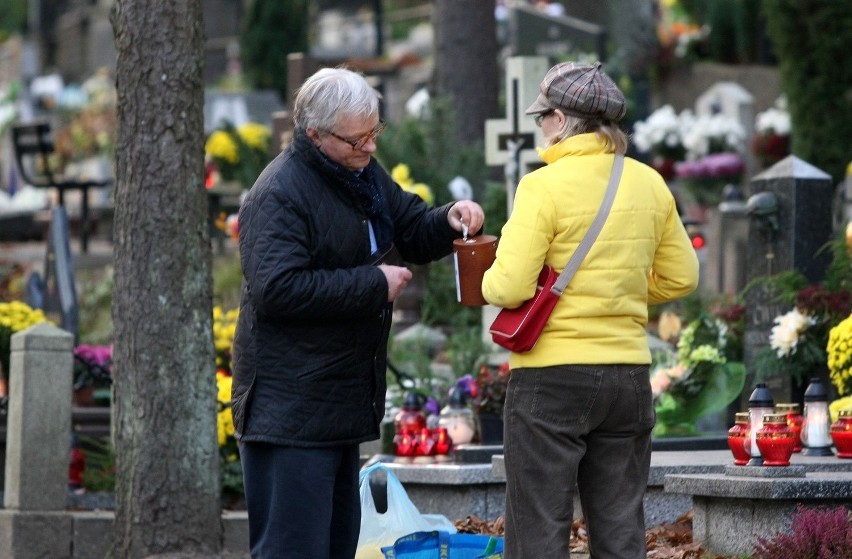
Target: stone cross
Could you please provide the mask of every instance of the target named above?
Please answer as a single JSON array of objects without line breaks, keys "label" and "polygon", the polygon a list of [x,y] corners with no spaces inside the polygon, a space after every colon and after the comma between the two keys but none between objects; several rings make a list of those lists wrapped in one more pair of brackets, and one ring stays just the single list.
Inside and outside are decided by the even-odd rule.
[{"label": "stone cross", "polygon": [[511,213],[516,186],[521,177],[540,163],[535,147],[544,143],[541,129],[536,126],[532,117],[524,114],[525,109],[534,102],[539,93],[539,85],[550,66],[546,57],[509,57],[506,62],[506,117],[501,119],[491,119],[486,122],[485,137],[486,163],[490,165],[503,165],[505,170],[508,212]]}]

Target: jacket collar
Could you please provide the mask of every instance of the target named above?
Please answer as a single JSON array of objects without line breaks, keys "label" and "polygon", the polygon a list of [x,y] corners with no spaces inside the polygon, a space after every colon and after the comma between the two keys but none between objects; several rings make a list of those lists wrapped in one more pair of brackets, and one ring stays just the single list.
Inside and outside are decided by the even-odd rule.
[{"label": "jacket collar", "polygon": [[584,133],[567,138],[552,146],[545,148],[538,148],[539,157],[546,163],[550,164],[565,156],[588,155],[593,155],[605,153],[605,144],[598,137],[596,133]]}]

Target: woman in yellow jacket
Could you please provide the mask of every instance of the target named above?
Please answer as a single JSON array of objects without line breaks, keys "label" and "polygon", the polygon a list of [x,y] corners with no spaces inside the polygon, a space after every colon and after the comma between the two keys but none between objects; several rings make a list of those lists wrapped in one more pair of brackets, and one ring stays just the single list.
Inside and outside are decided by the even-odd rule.
[{"label": "woman in yellow jacket", "polygon": [[[684,297],[698,286],[698,260],[678,214],[672,194],[661,176],[648,166],[627,157],[610,214],[594,244],[558,302],[534,349],[510,355],[511,375],[505,407],[505,461],[507,477],[505,556],[509,559],[568,558],[575,486],[589,532],[592,559],[644,559],[646,555],[643,498],[650,464],[651,433],[655,420],[649,376],[650,353],[646,333],[648,306]],[[626,113],[624,96],[598,63],[591,65],[567,62],[551,67],[540,86],[540,95],[527,111],[541,127],[548,146],[539,152],[545,166],[523,177],[518,186],[511,215],[503,228],[495,262],[483,277],[483,298],[497,307],[513,308],[532,297],[543,264],[561,271],[591,225],[604,197],[615,154],[625,154],[629,140],[616,124]]]}]

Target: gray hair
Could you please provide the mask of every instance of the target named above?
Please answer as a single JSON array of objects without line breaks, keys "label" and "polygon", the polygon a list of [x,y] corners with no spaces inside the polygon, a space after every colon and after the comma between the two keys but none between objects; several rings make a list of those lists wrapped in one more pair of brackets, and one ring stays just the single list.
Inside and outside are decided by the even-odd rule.
[{"label": "gray hair", "polygon": [[565,124],[558,134],[551,143],[552,146],[567,138],[580,134],[594,132],[603,141],[608,152],[625,154],[629,144],[628,136],[614,123],[608,120],[579,118],[571,115],[565,114]]},{"label": "gray hair", "polygon": [[362,75],[342,67],[321,69],[308,78],[298,90],[294,103],[293,116],[295,125],[304,129],[311,128],[327,132],[335,128],[341,114],[365,118],[378,114],[381,95],[371,86]]}]

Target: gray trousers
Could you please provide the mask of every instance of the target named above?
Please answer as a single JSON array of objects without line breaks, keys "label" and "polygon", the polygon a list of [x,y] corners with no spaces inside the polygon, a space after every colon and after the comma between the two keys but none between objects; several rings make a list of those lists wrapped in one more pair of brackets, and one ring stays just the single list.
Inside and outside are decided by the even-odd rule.
[{"label": "gray trousers", "polygon": [[504,450],[507,481],[505,543],[505,559],[566,559],[570,557],[569,545],[575,488],[579,493],[589,535],[591,559],[646,559],[643,499],[650,467],[651,437],[655,416],[647,365],[566,365],[541,368],[521,368],[512,371],[504,410],[505,434]]}]

